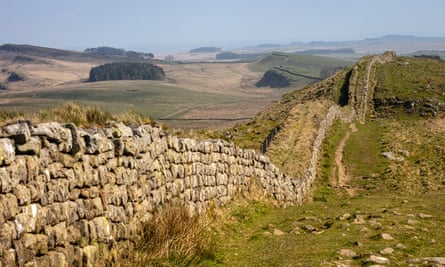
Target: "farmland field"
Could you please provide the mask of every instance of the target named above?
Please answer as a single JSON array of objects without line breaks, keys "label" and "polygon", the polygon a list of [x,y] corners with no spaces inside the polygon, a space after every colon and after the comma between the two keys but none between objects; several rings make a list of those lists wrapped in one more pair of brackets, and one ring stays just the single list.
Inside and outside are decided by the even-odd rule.
[{"label": "farmland field", "polygon": [[68,101],[74,101],[83,104],[102,107],[113,113],[123,112],[131,110],[160,121],[169,127],[190,128],[226,128],[252,117],[258,112],[290,90],[263,88],[257,88],[253,85],[261,78],[262,72],[253,72],[247,67],[247,63],[199,63],[187,64],[167,63],[159,64],[165,71],[167,79],[163,81],[124,81],[86,82],[91,67],[102,63],[100,62],[77,62],[49,59],[45,59],[24,63],[18,63],[4,57],[0,62],[0,66],[2,70],[0,80],[6,80],[8,72],[13,71],[25,77],[24,81],[6,83],[7,90],[1,90],[0,110],[36,112],[42,109],[54,107]]}]

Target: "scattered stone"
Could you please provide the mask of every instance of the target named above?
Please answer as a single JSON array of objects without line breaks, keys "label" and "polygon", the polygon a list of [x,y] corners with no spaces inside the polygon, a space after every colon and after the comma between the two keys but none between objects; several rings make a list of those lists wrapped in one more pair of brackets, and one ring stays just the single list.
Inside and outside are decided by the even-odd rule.
[{"label": "scattered stone", "polygon": [[366,222],[365,217],[366,219],[365,215],[354,215],[357,217],[355,218],[353,223],[356,224],[365,224]]},{"label": "scattered stone", "polygon": [[368,259],[367,262],[381,264],[388,264],[390,262],[389,259],[384,257],[375,255],[371,255]]},{"label": "scattered stone", "polygon": [[433,216],[428,214],[420,213],[416,215],[418,216],[418,217],[422,219],[424,219],[433,218]]},{"label": "scattered stone", "polygon": [[362,227],[360,230],[360,235],[364,236],[368,236],[371,232],[371,231],[370,229],[366,227]]},{"label": "scattered stone", "polygon": [[404,161],[404,158],[400,156],[396,156],[394,152],[390,151],[388,152],[383,152],[382,155],[386,158],[390,160],[398,161],[400,162]]},{"label": "scattered stone", "polygon": [[410,225],[414,225],[419,223],[419,221],[411,219],[410,220],[409,219],[407,223]]},{"label": "scattered stone", "polygon": [[397,243],[399,244],[396,244],[396,248],[401,249],[406,249],[407,247],[401,243]]},{"label": "scattered stone", "polygon": [[404,229],[405,228],[408,230],[415,230],[416,228],[412,226],[408,225],[404,225]]},{"label": "scattered stone", "polygon": [[278,229],[274,229],[273,234],[276,236],[280,236],[284,235],[284,231],[283,233],[282,231]]},{"label": "scattered stone", "polygon": [[344,220],[347,220],[351,218],[351,214],[347,213],[344,214],[337,218],[342,221]]},{"label": "scattered stone", "polygon": [[272,233],[268,231],[264,231],[266,232],[263,232],[263,236],[272,236]]},{"label": "scattered stone", "polygon": [[340,250],[336,252],[339,254],[340,259],[347,258],[353,258],[357,256],[357,253],[351,249],[340,249]]},{"label": "scattered stone", "polygon": [[430,244],[435,244],[438,242],[434,239],[431,239]]},{"label": "scattered stone", "polygon": [[297,226],[298,227],[296,227],[292,230],[292,234],[293,232],[294,234],[299,235],[301,232],[301,228]]},{"label": "scattered stone", "polygon": [[394,251],[395,250],[390,247],[388,247],[384,249],[379,252],[384,255],[389,255],[393,253]]},{"label": "scattered stone", "polygon": [[429,229],[424,227],[425,228],[421,228],[421,231],[424,232],[429,232]]},{"label": "scattered stone", "polygon": [[350,230],[349,226],[350,228],[350,224],[348,223],[343,223],[341,226],[341,228],[347,231],[348,231]]},{"label": "scattered stone", "polygon": [[445,266],[445,257],[427,257],[425,258],[419,258],[408,260],[408,263],[413,264],[422,264],[432,266]]},{"label": "scattered stone", "polygon": [[389,241],[395,240],[394,239],[391,235],[386,233],[382,233],[381,235],[382,239]]},{"label": "scattered stone", "polygon": [[314,226],[310,225],[306,225],[302,228],[305,230],[309,232],[317,231],[316,230],[316,228]]}]

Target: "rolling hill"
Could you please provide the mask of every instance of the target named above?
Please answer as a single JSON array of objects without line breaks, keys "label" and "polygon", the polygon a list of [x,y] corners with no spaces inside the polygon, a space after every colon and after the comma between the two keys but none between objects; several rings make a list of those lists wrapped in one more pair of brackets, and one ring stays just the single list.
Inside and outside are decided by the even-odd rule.
[{"label": "rolling hill", "polygon": [[229,207],[229,213],[218,225],[218,236],[225,236],[217,245],[217,266],[255,266],[263,264],[271,266],[367,266],[375,264],[386,266],[439,266],[444,262],[445,216],[443,210],[445,203],[445,142],[443,138],[445,113],[443,108],[445,87],[444,62],[428,58],[400,57],[391,52],[383,55],[365,57],[352,67],[344,69],[329,78],[314,85],[287,94],[246,124],[240,124],[226,134],[229,139],[244,147],[258,148],[271,130],[279,128],[278,132],[271,142],[266,153],[281,170],[297,177],[303,175],[312,157],[311,153],[317,130],[332,105],[341,108],[337,122],[330,128],[323,143],[318,166],[318,180],[315,184],[313,194],[303,206],[279,209],[257,202],[240,202]]},{"label": "rolling hill", "polygon": [[249,64],[249,68],[254,71],[261,72],[265,72],[265,74],[261,80],[257,83],[257,87],[271,86],[272,87],[292,87],[290,86],[301,87],[310,84],[325,78],[336,72],[339,69],[351,64],[351,62],[332,58],[309,55],[295,54],[279,52],[273,52]]}]

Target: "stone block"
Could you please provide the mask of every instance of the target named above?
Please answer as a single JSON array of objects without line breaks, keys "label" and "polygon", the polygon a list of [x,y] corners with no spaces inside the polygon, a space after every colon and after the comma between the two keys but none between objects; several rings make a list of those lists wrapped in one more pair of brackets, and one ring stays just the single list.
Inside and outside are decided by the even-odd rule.
[{"label": "stone block", "polygon": [[55,143],[59,145],[58,149],[63,152],[70,152],[72,148],[72,135],[70,129],[68,129],[55,122],[51,122],[47,123],[43,123],[31,126],[31,136],[43,136],[47,138],[51,142]]},{"label": "stone block", "polygon": [[14,187],[18,184],[18,181],[14,179],[11,179],[10,175],[10,171],[9,168],[1,167],[0,168],[0,192],[3,193],[7,193],[11,192]]},{"label": "stone block", "polygon": [[15,159],[15,150],[14,143],[11,139],[1,138],[0,141],[0,166],[5,165],[10,165]]},{"label": "stone block", "polygon": [[15,140],[16,144],[22,144],[27,143],[31,136],[30,127],[30,122],[26,121],[27,122],[19,122],[7,125],[3,127],[3,136],[11,138]]},{"label": "stone block", "polygon": [[96,266],[96,264],[99,258],[99,251],[97,247],[98,246],[94,246],[91,245],[84,247],[82,251],[82,262],[84,263],[84,267],[92,267]]},{"label": "stone block", "polygon": [[40,153],[42,145],[40,138],[36,137],[30,137],[26,142],[19,144],[16,143],[17,151],[17,153],[23,154],[36,155],[40,155]]},{"label": "stone block", "polygon": [[57,224],[54,226],[45,226],[45,234],[48,238],[48,249],[53,249],[56,247],[64,246],[68,244],[69,243],[66,224],[65,222],[60,222],[62,223]]},{"label": "stone block", "polygon": [[7,222],[0,225],[0,251],[4,251],[9,249],[13,246],[12,241],[17,239],[17,231],[16,233],[15,225],[11,222]]}]

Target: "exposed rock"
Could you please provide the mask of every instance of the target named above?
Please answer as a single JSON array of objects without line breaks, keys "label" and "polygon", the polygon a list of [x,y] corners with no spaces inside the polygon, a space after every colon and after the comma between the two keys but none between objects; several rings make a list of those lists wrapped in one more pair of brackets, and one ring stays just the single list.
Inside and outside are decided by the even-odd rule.
[{"label": "exposed rock", "polygon": [[400,162],[404,161],[404,158],[400,156],[396,156],[394,152],[392,151],[388,151],[390,152],[383,152],[382,155],[390,160],[398,161]]},{"label": "exposed rock", "polygon": [[379,264],[388,264],[390,262],[389,259],[384,257],[375,255],[371,255],[367,260],[367,262]]},{"label": "exposed rock", "polygon": [[349,220],[347,219],[351,218],[351,214],[347,213],[344,214],[337,218],[342,221],[343,220]]},{"label": "exposed rock", "polygon": [[391,236],[392,235],[386,233],[382,233],[381,236],[383,240],[391,241],[395,239]]},{"label": "exposed rock", "polygon": [[273,233],[275,236],[279,236],[284,235],[284,231],[283,233],[282,231],[278,229],[274,229]]},{"label": "exposed rock", "polygon": [[4,165],[2,164],[8,165],[12,163],[15,159],[15,150],[14,145],[12,140],[8,139],[4,138],[6,139],[0,139],[0,166]]},{"label": "exposed rock", "polygon": [[401,249],[406,249],[407,247],[401,243],[397,243],[399,244],[396,244],[396,248]]},{"label": "exposed rock", "polygon": [[30,138],[31,135],[29,127],[29,122],[17,122],[19,123],[10,124],[3,127],[4,137],[12,137],[15,141],[16,144],[23,144],[27,142]]},{"label": "exposed rock", "polygon": [[384,255],[389,255],[393,253],[394,251],[395,250],[390,247],[388,247],[384,249],[379,252]]},{"label": "exposed rock", "polygon": [[408,260],[408,263],[415,264],[420,264],[432,266],[436,267],[445,266],[445,257],[428,257],[424,258],[419,258]]},{"label": "exposed rock", "polygon": [[428,214],[420,213],[416,215],[418,216],[418,217],[422,219],[426,219],[433,218],[433,216]]},{"label": "exposed rock", "polygon": [[344,258],[353,258],[357,256],[357,254],[354,250],[350,249],[340,249],[340,250],[336,252],[340,255],[338,256],[343,259]]}]

